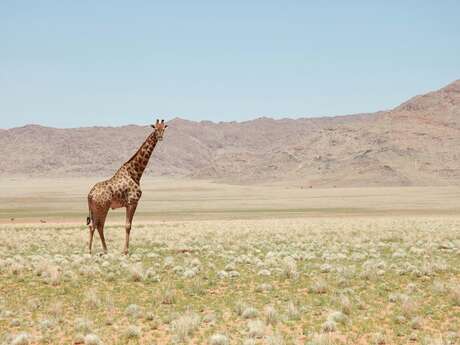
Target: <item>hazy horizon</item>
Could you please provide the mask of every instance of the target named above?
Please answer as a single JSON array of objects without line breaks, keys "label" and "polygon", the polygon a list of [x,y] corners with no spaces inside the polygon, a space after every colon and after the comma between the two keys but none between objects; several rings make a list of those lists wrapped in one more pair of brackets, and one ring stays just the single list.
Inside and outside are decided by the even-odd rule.
[{"label": "hazy horizon", "polygon": [[346,3],[313,4],[269,1],[262,3],[233,2],[224,4],[207,1],[190,3],[172,2],[157,4],[145,1],[138,1],[127,5],[120,2],[103,2],[91,3],[59,2],[21,3],[7,1],[0,4],[0,35],[4,48],[1,56],[0,128],[4,129],[32,124],[62,128],[148,124],[154,115],[168,119],[178,117],[194,121],[246,121],[261,117],[280,118],[321,117],[373,112],[390,109],[416,95],[439,89],[460,77],[460,25],[457,19],[460,3],[453,1],[442,2],[370,3],[357,1]]},{"label": "hazy horizon", "polygon": [[[65,127],[61,126],[48,125],[40,123],[24,123],[26,124],[10,127],[0,127],[0,129],[4,130],[29,126],[41,126],[50,128],[65,129],[81,128],[104,127],[113,127],[136,126],[147,126],[153,123],[157,118],[164,119],[167,121],[181,120],[197,122],[211,122],[216,124],[221,123],[242,123],[265,118],[265,119],[276,120],[288,120],[311,119],[316,119],[338,117],[344,117],[358,115],[369,115],[383,111],[388,111],[392,109],[383,109],[372,112],[366,112],[346,114],[323,115],[303,117],[291,117],[287,116],[283,117],[261,116],[245,119],[234,120],[228,119],[229,120],[209,119],[190,119],[178,116],[170,118],[152,115],[145,123],[135,123],[131,122],[121,123],[115,125],[105,124],[107,125],[95,124],[85,125],[69,126]],[[414,97],[420,95],[414,95],[402,101],[402,103]],[[460,79],[451,82],[455,82],[460,81]],[[451,84],[451,83],[442,86],[444,87]],[[429,92],[434,91],[438,91],[436,90],[429,90]],[[395,105],[399,106],[400,104]]]},{"label": "hazy horizon", "polygon": [[[185,117],[164,118],[167,122],[178,120],[182,120],[196,122],[211,122],[216,124],[221,123],[242,123],[256,120],[265,118],[272,120],[287,120],[314,119],[335,117],[350,116],[364,114],[372,114],[370,113],[357,113],[353,114],[343,114],[318,116],[300,117],[279,117],[261,116],[247,119],[235,120],[212,120],[214,119],[208,120],[204,119],[202,120],[196,119],[198,120],[183,118]],[[151,119],[144,123],[122,123],[115,125],[105,125],[95,124],[91,125],[71,126],[67,127],[48,125],[43,124],[39,123],[24,123],[26,124],[10,127],[0,127],[0,128],[5,130],[29,126],[39,126],[51,128],[62,129],[86,128],[99,127],[114,127],[137,126],[148,126],[154,123],[157,118],[163,119],[162,117],[152,116]]]}]

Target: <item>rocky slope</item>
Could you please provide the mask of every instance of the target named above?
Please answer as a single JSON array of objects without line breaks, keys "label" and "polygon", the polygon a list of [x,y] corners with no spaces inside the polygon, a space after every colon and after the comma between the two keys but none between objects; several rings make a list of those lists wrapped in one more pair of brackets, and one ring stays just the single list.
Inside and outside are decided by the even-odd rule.
[{"label": "rocky slope", "polygon": [[[245,122],[214,123],[206,121],[196,122],[180,119],[170,120],[165,139],[155,150],[147,175],[178,175],[240,183],[288,181],[304,186],[373,186],[396,185],[437,185],[458,184],[460,177],[460,79],[439,90],[415,97],[392,110],[383,112],[336,117],[273,120],[265,117]],[[101,127],[62,129],[49,128],[36,125],[27,126],[0,131],[0,176],[29,175],[68,176],[96,175],[109,176],[134,153],[152,128],[148,126]]]}]

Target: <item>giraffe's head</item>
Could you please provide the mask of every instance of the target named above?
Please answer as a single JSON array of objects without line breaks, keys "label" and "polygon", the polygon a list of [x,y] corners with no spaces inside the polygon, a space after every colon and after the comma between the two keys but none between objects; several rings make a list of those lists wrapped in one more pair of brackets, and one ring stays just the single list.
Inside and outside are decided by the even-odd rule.
[{"label": "giraffe's head", "polygon": [[164,119],[160,121],[158,118],[156,122],[154,125],[150,125],[154,128],[156,135],[156,137],[158,141],[162,141],[165,130],[165,129],[169,126],[164,123]]}]

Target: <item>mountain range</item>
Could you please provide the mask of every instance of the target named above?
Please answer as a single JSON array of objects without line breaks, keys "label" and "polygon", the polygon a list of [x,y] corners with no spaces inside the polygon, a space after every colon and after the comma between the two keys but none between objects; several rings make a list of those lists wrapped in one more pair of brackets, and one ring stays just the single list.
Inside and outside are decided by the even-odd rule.
[{"label": "mountain range", "polygon": [[[164,141],[158,144],[145,175],[183,176],[235,183],[294,183],[302,187],[391,186],[424,185],[456,185],[460,179],[460,79],[442,89],[412,98],[392,110],[344,116],[276,120],[264,117],[244,122],[197,122],[176,118],[169,122]],[[19,127],[0,131],[0,176],[101,176],[110,177],[140,146],[151,130],[151,126],[93,127],[61,129],[32,125]]]}]

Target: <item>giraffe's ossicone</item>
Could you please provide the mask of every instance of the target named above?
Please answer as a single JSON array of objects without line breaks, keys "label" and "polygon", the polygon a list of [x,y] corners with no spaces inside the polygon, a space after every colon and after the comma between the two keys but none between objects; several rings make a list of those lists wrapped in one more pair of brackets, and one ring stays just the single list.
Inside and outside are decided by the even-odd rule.
[{"label": "giraffe's ossicone", "polygon": [[98,183],[93,186],[88,195],[88,199],[89,215],[87,219],[87,225],[89,225],[89,252],[92,252],[93,235],[96,228],[101,239],[104,252],[108,252],[104,236],[104,226],[107,214],[110,208],[114,209],[124,207],[126,208],[126,222],[125,226],[126,234],[124,252],[127,255],[129,246],[129,239],[132,221],[138,203],[141,197],[142,193],[140,186],[140,180],[152,153],[158,141],[161,141],[165,130],[168,126],[162,121],[157,120],[153,126],[153,131],[147,138],[136,153],[125,163],[121,167],[112,178]]}]

